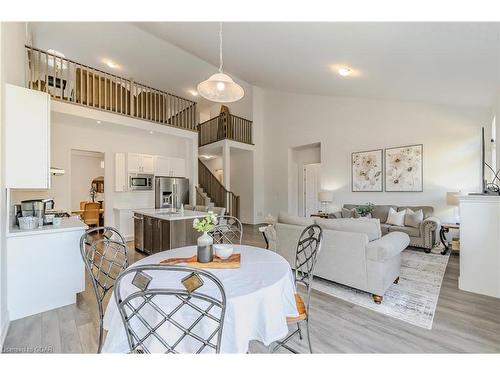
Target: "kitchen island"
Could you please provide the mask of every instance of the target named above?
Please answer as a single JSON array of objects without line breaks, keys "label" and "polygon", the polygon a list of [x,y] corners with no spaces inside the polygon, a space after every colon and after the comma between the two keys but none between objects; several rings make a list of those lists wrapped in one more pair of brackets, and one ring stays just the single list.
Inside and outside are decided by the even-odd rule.
[{"label": "kitchen island", "polygon": [[192,226],[194,218],[202,218],[206,216],[208,212],[203,212],[186,210],[182,213],[178,212],[174,213],[167,209],[143,209],[139,210],[134,210],[134,243],[136,250],[149,254],[153,254],[158,252],[196,244],[197,239],[200,235]]}]

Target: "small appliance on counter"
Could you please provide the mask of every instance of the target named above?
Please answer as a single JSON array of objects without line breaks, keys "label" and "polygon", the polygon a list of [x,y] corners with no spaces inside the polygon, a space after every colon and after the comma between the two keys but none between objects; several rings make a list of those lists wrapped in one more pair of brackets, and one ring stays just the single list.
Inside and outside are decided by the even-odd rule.
[{"label": "small appliance on counter", "polygon": [[43,225],[51,225],[53,221],[54,215],[47,212],[54,209],[54,199],[37,199],[33,200],[29,200],[21,201],[20,208],[19,212],[19,205],[14,205],[14,212],[16,219],[16,224],[19,225],[19,217],[37,217],[38,219],[43,221]]}]

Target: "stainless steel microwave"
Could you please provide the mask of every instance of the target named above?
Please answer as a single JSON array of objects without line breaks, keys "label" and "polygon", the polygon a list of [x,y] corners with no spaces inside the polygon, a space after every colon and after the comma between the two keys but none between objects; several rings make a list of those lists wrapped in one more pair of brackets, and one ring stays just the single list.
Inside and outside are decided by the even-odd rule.
[{"label": "stainless steel microwave", "polygon": [[154,175],[150,174],[129,174],[128,183],[129,190],[152,190],[153,186],[152,182],[154,177]]}]

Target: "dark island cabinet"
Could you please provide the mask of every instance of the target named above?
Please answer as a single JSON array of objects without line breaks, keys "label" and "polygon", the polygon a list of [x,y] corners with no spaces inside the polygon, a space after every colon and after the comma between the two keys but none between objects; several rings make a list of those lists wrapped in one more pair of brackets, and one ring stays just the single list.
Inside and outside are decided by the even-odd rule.
[{"label": "dark island cabinet", "polygon": [[185,246],[195,245],[199,234],[192,228],[192,220],[164,220],[157,218],[144,215],[143,228],[143,251],[148,254],[153,254],[162,251]]}]

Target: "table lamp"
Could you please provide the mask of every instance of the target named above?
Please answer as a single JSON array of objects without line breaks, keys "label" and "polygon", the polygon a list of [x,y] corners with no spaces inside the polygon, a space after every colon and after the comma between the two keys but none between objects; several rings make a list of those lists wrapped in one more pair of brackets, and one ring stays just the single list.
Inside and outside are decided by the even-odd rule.
[{"label": "table lamp", "polygon": [[318,199],[322,204],[322,211],[325,212],[327,211],[328,205],[330,203],[333,201],[333,193],[330,191],[320,191],[318,195]]},{"label": "table lamp", "polygon": [[460,192],[447,192],[447,205],[451,206],[455,206],[454,208],[454,212],[456,224],[459,224],[460,219],[459,214],[459,200]]}]

